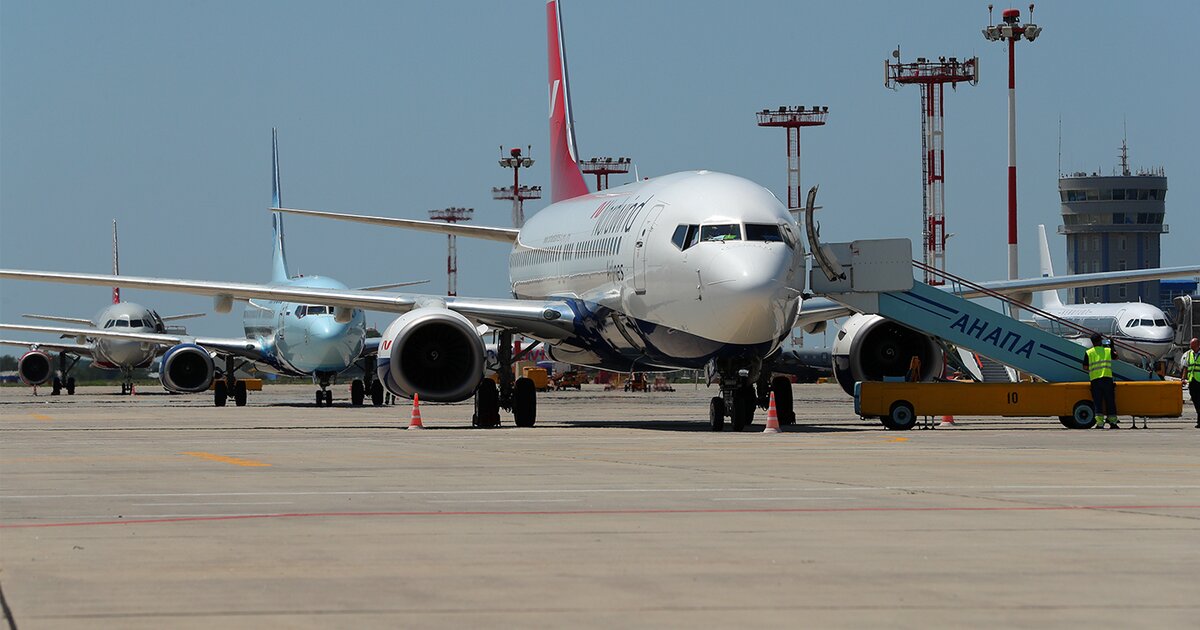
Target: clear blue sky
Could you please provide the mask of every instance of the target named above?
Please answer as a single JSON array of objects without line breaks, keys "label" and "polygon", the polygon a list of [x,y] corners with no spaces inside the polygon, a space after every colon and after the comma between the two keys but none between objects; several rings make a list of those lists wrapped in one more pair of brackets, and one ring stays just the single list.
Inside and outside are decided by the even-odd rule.
[{"label": "clear blue sky", "polygon": [[[533,144],[532,184],[546,184],[546,77],[544,9],[541,0],[412,2],[38,2],[6,0],[0,5],[0,266],[107,273],[111,218],[121,221],[123,273],[185,278],[266,281],[269,275],[270,128],[279,127],[285,206],[423,218],[431,208],[474,206],[477,223],[507,225],[510,207],[491,198],[490,189],[508,180],[496,163],[500,146]],[[920,56],[981,56],[981,82],[946,95],[947,200],[950,270],[981,280],[1002,278],[1005,273],[1006,57],[1003,45],[983,40],[987,2],[567,2],[563,7],[580,153],[587,156],[632,156],[644,176],[703,167],[749,177],[785,197],[784,134],[755,127],[754,111],[785,104],[829,105],[829,124],[803,136],[803,182],[821,184],[823,236],[829,240],[918,235],[921,212],[918,91],[883,88],[883,59],[900,43],[905,61]],[[1060,116],[1064,171],[1115,168],[1124,119],[1134,166],[1165,167],[1170,181],[1163,265],[1194,264],[1200,179],[1196,160],[1200,5],[1192,2],[1045,2],[1033,15],[1045,33],[1018,48],[1018,129],[1021,274],[1036,275],[1036,223],[1058,226],[1057,161]],[[293,272],[333,276],[352,286],[428,278],[428,292],[444,293],[444,237],[289,217],[286,231]],[[0,281],[0,321],[18,322],[23,311],[90,317],[109,299],[106,289]],[[508,293],[505,246],[460,239],[460,295],[501,296]],[[167,313],[211,310],[209,299],[128,290],[124,296]],[[213,315],[188,324],[194,333],[240,336],[240,315]],[[1064,240],[1056,236],[1051,248],[1064,269]]]}]

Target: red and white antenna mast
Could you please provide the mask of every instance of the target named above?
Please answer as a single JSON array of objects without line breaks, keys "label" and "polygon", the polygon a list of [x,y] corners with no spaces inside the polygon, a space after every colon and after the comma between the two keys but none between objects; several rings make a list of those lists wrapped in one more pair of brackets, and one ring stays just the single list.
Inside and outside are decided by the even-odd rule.
[{"label": "red and white antenna mast", "polygon": [[[978,59],[972,58],[960,62],[956,57],[940,57],[936,62],[919,56],[913,63],[901,63],[899,46],[892,54],[893,60],[885,60],[885,86],[895,90],[898,85],[915,84],[920,85],[922,119],[921,123],[923,207],[922,233],[923,249],[923,262],[929,267],[946,272],[946,242],[949,236],[946,230],[944,180],[944,87],[947,83],[954,89],[959,82],[967,82],[974,86],[978,81]],[[943,276],[927,268],[923,282],[932,285],[942,285],[945,281]]]},{"label": "red and white antenna mast", "polygon": [[[447,262],[448,282],[447,295],[452,297],[457,295],[457,263],[456,236],[448,233],[448,253]],[[470,208],[452,207],[443,209],[429,211],[429,215],[432,220],[445,221],[452,224],[471,220],[474,210]]]},{"label": "red and white antenna mast", "polygon": [[[1002,23],[997,25],[991,24],[991,13],[994,5],[989,4],[989,26],[983,29],[983,36],[989,41],[1006,41],[1008,45],[1008,178],[1008,265],[1009,279],[1018,279],[1017,237],[1016,164],[1015,65],[1015,42],[1024,38],[1031,42],[1037,38],[1042,29],[1034,23],[1021,24],[1019,9],[1007,9],[1002,12]],[[1029,6],[1031,20],[1034,7],[1032,2]]]}]

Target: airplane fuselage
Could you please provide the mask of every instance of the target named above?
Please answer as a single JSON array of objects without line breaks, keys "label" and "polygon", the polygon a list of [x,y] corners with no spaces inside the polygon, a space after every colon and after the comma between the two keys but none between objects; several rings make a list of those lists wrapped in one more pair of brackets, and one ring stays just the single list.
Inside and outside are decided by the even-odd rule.
[{"label": "airplane fuselage", "polygon": [[[350,320],[344,323],[336,321],[333,308],[321,305],[259,300],[250,300],[243,312],[243,325],[246,338],[260,341],[270,368],[283,374],[305,376],[320,372],[335,373],[343,371],[359,358],[366,340],[365,314],[360,309],[353,310]],[[330,278],[318,276],[301,276],[271,285],[311,288],[346,289],[345,285]]]},{"label": "airplane fuselage", "polygon": [[[110,338],[89,337],[86,342],[92,347],[93,365],[99,368],[129,370],[148,367],[161,352],[160,345],[138,341],[122,340]],[[105,307],[92,319],[95,328],[132,333],[163,333],[165,328],[161,317],[155,312],[141,305],[130,302],[119,302]]]},{"label": "airplane fuselage", "polygon": [[510,277],[514,297],[525,299],[568,299],[574,311],[577,339],[557,343],[551,353],[555,360],[619,370],[701,368],[712,359],[769,356],[788,335],[799,309],[804,282],[804,254],[795,223],[786,209],[770,192],[747,179],[715,172],[689,171],[643,181],[555,203],[527,219],[510,254]]},{"label": "airplane fuselage", "polygon": [[[1134,303],[1083,304],[1056,306],[1043,306],[1044,310],[1060,318],[1101,333],[1118,341],[1132,345],[1151,356],[1153,360],[1161,359],[1170,349],[1174,336],[1174,332],[1162,310],[1150,304]],[[1035,317],[1034,322],[1039,328],[1068,337],[1076,336],[1083,337],[1079,334],[1073,335],[1054,322],[1043,317]]]}]

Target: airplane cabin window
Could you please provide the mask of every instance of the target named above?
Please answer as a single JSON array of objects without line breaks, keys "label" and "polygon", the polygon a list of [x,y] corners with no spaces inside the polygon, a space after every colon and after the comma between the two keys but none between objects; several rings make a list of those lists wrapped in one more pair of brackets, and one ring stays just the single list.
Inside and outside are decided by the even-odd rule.
[{"label": "airplane cabin window", "polygon": [[780,242],[783,241],[779,225],[775,224],[755,224],[745,223],[746,241]]},{"label": "airplane cabin window", "polygon": [[741,232],[739,224],[718,224],[716,225],[703,225],[700,229],[700,240],[703,242],[719,242],[741,240]]}]

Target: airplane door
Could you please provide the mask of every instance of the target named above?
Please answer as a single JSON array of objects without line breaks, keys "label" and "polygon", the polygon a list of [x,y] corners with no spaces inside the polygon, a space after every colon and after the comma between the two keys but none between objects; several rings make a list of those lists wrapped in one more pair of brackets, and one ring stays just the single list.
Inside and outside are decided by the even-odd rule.
[{"label": "airplane door", "polygon": [[653,230],[655,222],[664,208],[664,204],[656,204],[643,222],[637,239],[635,243],[634,262],[634,287],[635,293],[640,295],[646,293],[647,253],[649,237]]}]

